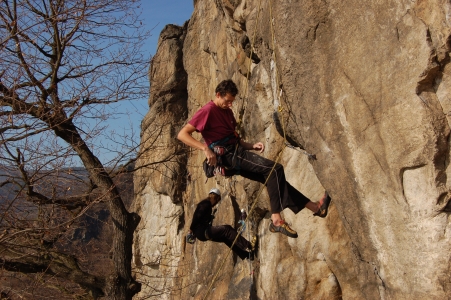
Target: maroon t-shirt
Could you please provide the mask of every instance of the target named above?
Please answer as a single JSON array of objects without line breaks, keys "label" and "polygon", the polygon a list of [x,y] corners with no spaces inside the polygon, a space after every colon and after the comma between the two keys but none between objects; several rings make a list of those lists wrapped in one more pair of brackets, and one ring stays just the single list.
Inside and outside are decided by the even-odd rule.
[{"label": "maroon t-shirt", "polygon": [[232,110],[230,108],[224,109],[218,107],[212,100],[195,113],[191,120],[188,123],[195,127],[197,131],[199,131],[204,139],[207,145],[225,138],[234,134],[237,123],[233,114]]}]

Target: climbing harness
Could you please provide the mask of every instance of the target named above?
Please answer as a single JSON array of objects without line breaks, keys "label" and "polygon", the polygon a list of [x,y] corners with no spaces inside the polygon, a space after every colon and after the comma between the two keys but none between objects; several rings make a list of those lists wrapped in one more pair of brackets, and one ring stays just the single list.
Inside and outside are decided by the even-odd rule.
[{"label": "climbing harness", "polygon": [[228,144],[226,143],[234,139],[239,140],[239,136],[235,131],[234,133],[218,141],[211,143],[209,146],[210,149],[213,150],[215,146],[224,146]]},{"label": "climbing harness", "polygon": [[[203,164],[203,169],[207,179],[205,183],[207,182],[209,178],[213,177],[216,175],[221,175],[227,177],[239,174],[239,166],[236,162],[236,157],[240,136],[235,132],[231,135],[225,138],[210,144],[209,147],[214,153],[216,156],[216,160],[217,162],[215,166],[209,165],[207,159],[204,159]],[[223,165],[222,158],[224,154],[230,153],[228,149],[234,148],[234,153],[232,157],[232,163],[231,167],[227,167]],[[235,139],[234,143],[226,144],[230,141]]]}]

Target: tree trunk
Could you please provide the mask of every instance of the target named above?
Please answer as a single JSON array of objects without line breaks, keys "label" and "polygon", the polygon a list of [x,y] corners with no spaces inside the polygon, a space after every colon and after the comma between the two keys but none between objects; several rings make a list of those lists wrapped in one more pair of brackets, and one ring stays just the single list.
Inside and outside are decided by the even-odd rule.
[{"label": "tree trunk", "polygon": [[128,212],[112,179],[108,174],[99,160],[91,151],[79,134],[76,128],[69,119],[53,127],[56,135],[61,138],[72,146],[79,156],[88,172],[92,181],[104,191],[104,199],[110,203],[110,210],[113,226],[113,234],[112,257],[115,270],[111,277],[107,281],[106,293],[110,299],[131,300],[134,295],[140,291],[141,285],[132,278],[131,273],[132,248],[133,234],[139,222],[140,218],[137,214]]}]

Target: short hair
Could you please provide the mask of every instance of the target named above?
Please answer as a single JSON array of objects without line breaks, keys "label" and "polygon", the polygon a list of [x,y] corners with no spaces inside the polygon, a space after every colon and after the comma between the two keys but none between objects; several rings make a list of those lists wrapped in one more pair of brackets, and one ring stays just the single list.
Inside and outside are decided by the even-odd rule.
[{"label": "short hair", "polygon": [[230,95],[235,97],[238,93],[238,89],[236,85],[232,80],[228,79],[229,80],[224,80],[218,84],[218,85],[215,90],[215,94],[218,93],[223,97],[227,94],[231,94]]}]

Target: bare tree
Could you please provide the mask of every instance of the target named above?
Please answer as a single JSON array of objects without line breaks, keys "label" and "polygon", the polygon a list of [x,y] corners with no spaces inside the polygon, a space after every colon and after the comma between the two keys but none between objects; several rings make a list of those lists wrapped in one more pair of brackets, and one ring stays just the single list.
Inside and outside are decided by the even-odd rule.
[{"label": "bare tree", "polygon": [[[137,214],[128,212],[114,179],[115,173],[123,173],[131,170],[128,161],[135,153],[133,149],[121,151],[112,168],[106,168],[95,154],[101,148],[96,148],[94,139],[104,132],[103,121],[115,112],[106,110],[107,105],[121,101],[147,98],[148,91],[146,76],[149,60],[141,51],[142,42],[148,35],[141,29],[138,11],[139,1],[131,0],[1,0],[0,5],[0,232],[0,266],[2,270],[63,278],[78,285],[92,297],[107,296],[111,299],[129,299],[140,290],[140,285],[132,278],[131,267],[133,233],[139,221]],[[92,274],[82,267],[79,258],[64,249],[62,240],[66,239],[83,214],[98,202],[108,202],[112,223],[111,277]],[[83,170],[73,170],[76,165],[83,165]],[[124,168],[116,168],[121,162]]]}]

